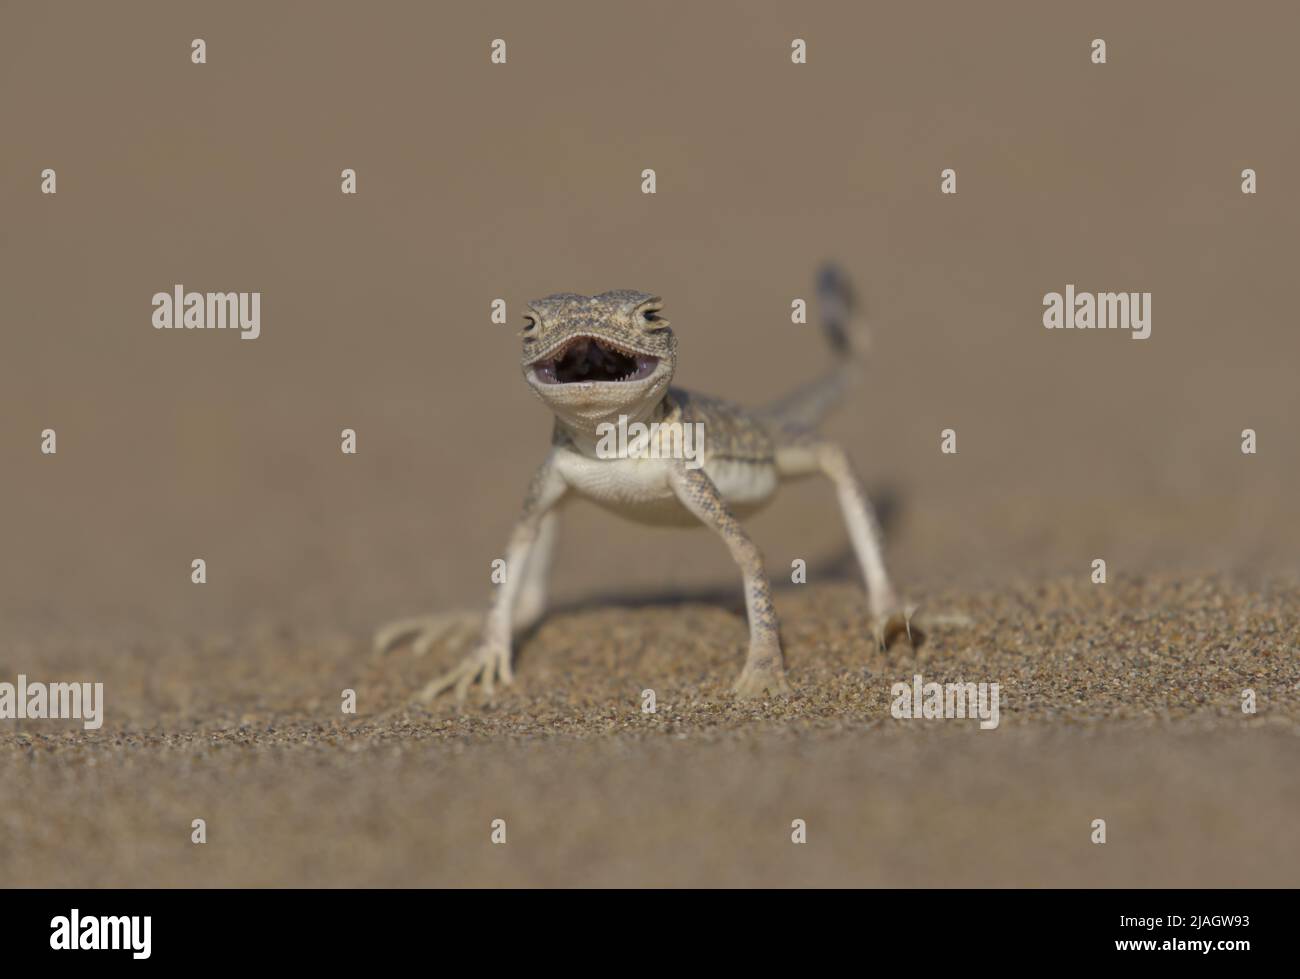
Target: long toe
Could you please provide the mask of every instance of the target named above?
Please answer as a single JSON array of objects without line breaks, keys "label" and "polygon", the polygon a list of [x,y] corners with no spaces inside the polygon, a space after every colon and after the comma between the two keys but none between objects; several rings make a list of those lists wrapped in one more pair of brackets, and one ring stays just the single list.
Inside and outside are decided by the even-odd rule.
[{"label": "long toe", "polygon": [[410,637],[423,632],[425,618],[405,619],[390,623],[376,630],[373,638],[372,647],[374,653],[378,655],[384,654],[403,642]]}]

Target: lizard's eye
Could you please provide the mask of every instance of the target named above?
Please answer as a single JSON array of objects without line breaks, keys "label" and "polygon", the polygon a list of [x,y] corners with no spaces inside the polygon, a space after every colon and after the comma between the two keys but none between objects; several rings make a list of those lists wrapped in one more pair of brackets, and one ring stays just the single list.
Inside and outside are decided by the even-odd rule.
[{"label": "lizard's eye", "polygon": [[647,332],[656,333],[666,331],[668,324],[667,320],[661,315],[662,310],[662,306],[652,306],[642,310],[641,315],[643,323],[649,328]]}]

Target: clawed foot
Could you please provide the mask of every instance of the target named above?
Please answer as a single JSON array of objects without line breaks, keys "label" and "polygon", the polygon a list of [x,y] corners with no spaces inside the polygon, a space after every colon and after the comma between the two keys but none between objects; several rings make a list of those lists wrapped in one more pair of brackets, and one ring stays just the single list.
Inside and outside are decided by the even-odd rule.
[{"label": "clawed foot", "polygon": [[505,645],[485,643],[449,672],[427,684],[416,697],[418,701],[427,705],[446,690],[454,688],[457,703],[463,703],[471,686],[476,682],[480,683],[485,694],[489,699],[494,695],[496,683],[509,684],[513,681],[510,649]]},{"label": "clawed foot", "polygon": [[425,655],[435,644],[442,644],[454,650],[468,646],[482,632],[483,612],[464,610],[457,610],[398,620],[383,627],[376,632],[373,641],[373,652],[381,656],[412,637],[416,640],[412,649],[417,656]]},{"label": "clawed foot", "polygon": [[892,598],[873,607],[873,633],[879,649],[884,652],[899,634],[906,634],[910,644],[916,646],[916,638],[913,634],[912,624],[917,608],[915,604],[904,605],[896,599]]}]

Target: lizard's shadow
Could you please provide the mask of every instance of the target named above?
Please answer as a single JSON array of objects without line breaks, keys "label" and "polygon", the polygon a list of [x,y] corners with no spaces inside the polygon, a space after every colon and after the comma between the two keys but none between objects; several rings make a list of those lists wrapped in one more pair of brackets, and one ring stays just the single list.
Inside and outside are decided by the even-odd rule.
[{"label": "lizard's shadow", "polygon": [[[554,615],[587,610],[597,606],[632,608],[666,607],[687,603],[716,604],[746,614],[739,581],[715,586],[691,588],[670,588],[648,591],[615,590],[595,593],[578,600],[571,600],[553,605],[543,619],[517,637],[517,646],[521,651],[546,620]],[[860,574],[855,554],[847,543],[836,554],[818,561],[807,569],[810,579],[821,581],[859,580]],[[883,535],[887,538],[897,523],[902,509],[901,496],[893,488],[884,488],[870,495]],[[773,589],[779,591],[797,587],[787,576],[780,576],[772,581]]]}]

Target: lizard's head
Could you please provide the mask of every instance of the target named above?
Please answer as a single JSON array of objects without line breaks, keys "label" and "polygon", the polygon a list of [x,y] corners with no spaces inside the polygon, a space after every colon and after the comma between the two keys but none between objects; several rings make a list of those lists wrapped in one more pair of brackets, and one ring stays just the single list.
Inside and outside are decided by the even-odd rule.
[{"label": "lizard's head", "polygon": [[556,414],[575,423],[595,423],[622,413],[636,415],[654,406],[663,397],[675,369],[676,340],[668,323],[661,315],[662,302],[658,297],[637,291],[619,290],[588,297],[569,293],[552,295],[529,303],[524,314],[522,365],[526,380]]}]

